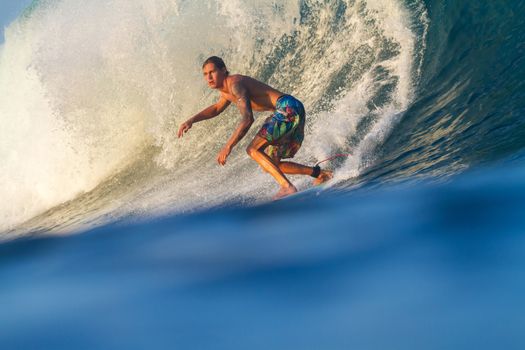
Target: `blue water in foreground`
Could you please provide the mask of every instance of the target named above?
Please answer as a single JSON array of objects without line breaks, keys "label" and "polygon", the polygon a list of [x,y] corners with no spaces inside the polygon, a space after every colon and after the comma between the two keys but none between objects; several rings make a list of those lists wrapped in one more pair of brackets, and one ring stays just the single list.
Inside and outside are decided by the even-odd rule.
[{"label": "blue water in foreground", "polygon": [[0,349],[488,349],[525,349],[525,278],[525,118],[525,1],[472,2],[426,1],[430,24],[416,99],[382,147],[379,160],[359,178],[323,192],[307,191],[291,198],[258,206],[224,205],[211,210],[139,223],[114,223],[68,237],[30,237],[0,244]]},{"label": "blue water in foreground", "polygon": [[0,278],[3,282],[0,294],[2,302],[0,342],[3,348],[88,349],[135,349],[154,348],[229,349],[234,348],[267,349],[341,349],[352,348],[375,349],[495,349],[522,349],[524,344],[523,327],[525,316],[523,312],[525,252],[525,167],[521,164],[467,173],[446,184],[407,183],[386,189],[318,195],[311,193],[254,208],[224,208],[195,215],[179,216],[133,226],[107,226],[77,236],[16,241],[0,246]]}]

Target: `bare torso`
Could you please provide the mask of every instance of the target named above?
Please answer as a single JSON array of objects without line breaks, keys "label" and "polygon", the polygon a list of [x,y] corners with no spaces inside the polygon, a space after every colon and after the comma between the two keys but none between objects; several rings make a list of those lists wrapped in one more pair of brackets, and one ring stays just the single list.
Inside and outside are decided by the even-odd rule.
[{"label": "bare torso", "polygon": [[235,104],[237,103],[236,97],[232,94],[231,87],[233,83],[239,83],[247,89],[251,104],[252,111],[271,111],[275,109],[277,99],[285,94],[257,80],[247,76],[239,75],[231,75],[226,78],[224,88],[220,90],[222,97]]}]

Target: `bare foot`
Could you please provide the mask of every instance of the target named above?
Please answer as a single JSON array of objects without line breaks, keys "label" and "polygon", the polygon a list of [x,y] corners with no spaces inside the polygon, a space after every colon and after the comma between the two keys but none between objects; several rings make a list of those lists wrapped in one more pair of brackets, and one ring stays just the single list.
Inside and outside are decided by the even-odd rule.
[{"label": "bare foot", "polygon": [[326,170],[322,170],[319,176],[313,181],[313,185],[317,186],[333,178],[333,172]]},{"label": "bare foot", "polygon": [[281,188],[277,194],[273,197],[273,200],[276,200],[284,197],[297,192],[297,189],[295,188],[296,187],[292,185],[288,187],[281,187]]}]

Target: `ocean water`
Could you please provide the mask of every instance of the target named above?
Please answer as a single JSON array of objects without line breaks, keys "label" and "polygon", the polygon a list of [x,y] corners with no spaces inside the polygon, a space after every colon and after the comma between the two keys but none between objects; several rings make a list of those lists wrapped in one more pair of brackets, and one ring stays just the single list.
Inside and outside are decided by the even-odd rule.
[{"label": "ocean water", "polygon": [[[0,301],[0,344],[2,348],[105,349],[182,348],[325,349],[470,349],[523,349],[525,241],[525,1],[466,2],[401,0],[337,1],[225,1],[109,0],[84,2],[72,1],[36,1],[6,31],[6,41],[0,48],[0,219]],[[256,125],[232,153],[225,168],[217,166],[215,157],[240,118],[233,108],[214,120],[195,125],[183,140],[176,139],[177,125],[216,99],[216,93],[207,89],[200,74],[201,61],[212,54],[223,56],[231,71],[252,75],[302,99],[307,110],[306,138],[296,160],[311,164],[337,153],[352,153],[327,164],[336,175],[324,189],[312,188],[308,178],[291,178],[303,193],[277,202],[270,201],[278,186],[243,151],[265,116],[256,116]]]}]

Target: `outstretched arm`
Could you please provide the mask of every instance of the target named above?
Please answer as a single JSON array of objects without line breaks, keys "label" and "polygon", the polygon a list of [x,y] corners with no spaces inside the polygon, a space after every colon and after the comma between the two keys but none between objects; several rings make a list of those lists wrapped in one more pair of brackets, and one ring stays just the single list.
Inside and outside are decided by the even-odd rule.
[{"label": "outstretched arm", "polygon": [[178,136],[179,138],[191,128],[194,123],[205,120],[213,118],[220,114],[232,103],[225,98],[221,96],[220,100],[215,104],[208,107],[187,120],[183,123],[181,125],[178,131]]},{"label": "outstretched arm", "polygon": [[237,106],[242,117],[238,126],[224,147],[219,154],[218,159],[219,164],[224,165],[228,156],[235,145],[244,137],[254,121],[249,95],[247,89],[240,83],[234,83],[232,86],[232,92],[237,100]]}]

